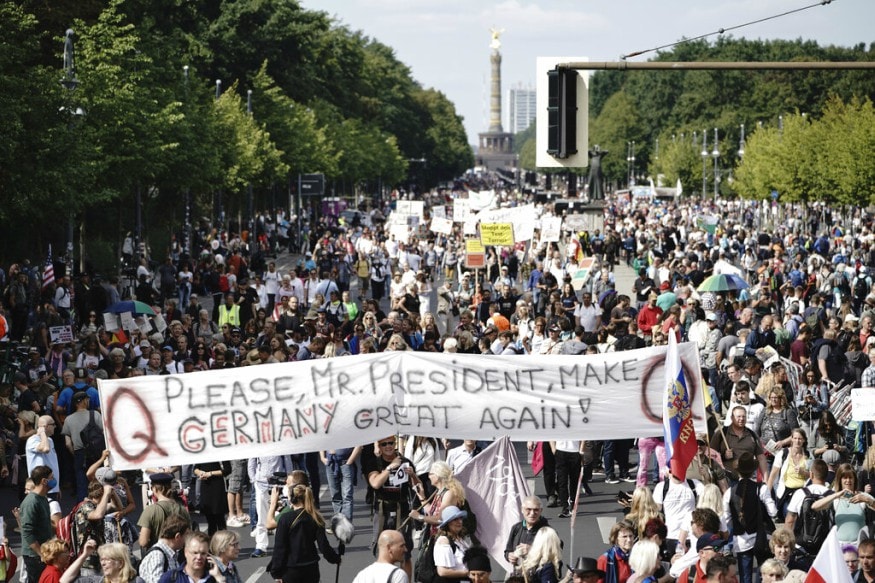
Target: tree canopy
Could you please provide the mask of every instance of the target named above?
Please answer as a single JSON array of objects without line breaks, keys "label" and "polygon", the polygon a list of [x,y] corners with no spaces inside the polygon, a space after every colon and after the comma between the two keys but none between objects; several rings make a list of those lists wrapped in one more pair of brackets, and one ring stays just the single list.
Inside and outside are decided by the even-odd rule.
[{"label": "tree canopy", "polygon": [[[72,215],[78,220],[86,216],[129,231],[133,226],[133,192],[148,191],[151,209],[163,214],[150,220],[170,232],[180,227],[183,191],[192,193],[197,212],[208,217],[217,191],[231,217],[245,209],[243,193],[250,183],[262,200],[298,173],[324,173],[341,195],[376,184],[406,184],[409,159],[426,159],[424,172],[417,168],[417,182],[426,187],[454,177],[474,164],[459,115],[441,92],[420,85],[390,47],[335,22],[324,12],[306,10],[296,0],[95,0],[60,4],[38,0],[0,0],[0,100],[6,108],[0,126],[5,139],[0,146],[0,193],[8,203],[0,207],[0,218],[27,217],[28,227],[13,227],[0,237],[0,250],[20,252],[52,241],[59,244],[60,231],[50,217]],[[61,86],[63,37],[67,27],[75,29],[75,90]],[[252,115],[245,109],[251,91]],[[26,233],[28,245],[17,243]]]},{"label": "tree canopy", "polygon": [[[700,192],[702,180],[702,131],[707,132],[707,150],[713,152],[713,129],[718,129],[718,168],[719,188],[724,195],[738,192],[747,196],[768,196],[769,191],[752,190],[754,184],[733,181],[738,173],[751,180],[752,163],[744,173],[739,169],[742,123],[745,129],[745,156],[757,156],[755,150],[768,140],[753,137],[763,130],[776,131],[781,119],[784,126],[784,139],[796,129],[794,116],[805,114],[809,124],[826,116],[828,108],[846,108],[844,112],[865,122],[866,100],[875,98],[875,78],[870,71],[612,71],[595,72],[590,79],[589,146],[597,144],[611,153],[604,159],[603,170],[607,179],[625,187],[629,166],[626,159],[631,142],[635,142],[635,174],[640,177],[663,175],[665,184],[674,185],[680,178],[685,192]],[[656,61],[875,61],[875,49],[861,45],[850,47],[820,46],[814,41],[753,40],[722,37],[713,43],[702,40],[686,42],[656,56]],[[808,182],[781,183],[789,186],[797,197],[821,196],[825,183],[820,179],[818,189]],[[864,164],[873,157],[864,140],[858,142],[858,157]],[[713,156],[704,164],[706,183],[714,185]],[[523,156],[522,166],[533,169],[533,157]],[[831,142],[822,142],[818,148],[828,149]],[[522,144],[522,153],[535,147]],[[772,179],[761,177],[762,184]],[[763,164],[756,172],[764,172]]]}]

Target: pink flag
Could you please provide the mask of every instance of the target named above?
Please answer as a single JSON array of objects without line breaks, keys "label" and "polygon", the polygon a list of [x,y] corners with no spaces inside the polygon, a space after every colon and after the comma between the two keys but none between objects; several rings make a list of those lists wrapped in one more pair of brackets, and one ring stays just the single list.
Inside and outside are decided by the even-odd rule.
[{"label": "pink flag", "polygon": [[852,578],[843,558],[843,554],[837,536],[837,530],[834,526],[821,547],[805,579],[805,583],[852,583]]},{"label": "pink flag", "polygon": [[486,546],[490,556],[506,570],[510,570],[511,566],[504,557],[504,548],[509,532],[513,525],[522,520],[521,509],[522,499],[530,494],[512,443],[506,435],[493,443],[470,461],[456,476],[465,488],[468,503],[477,520],[477,536]]}]

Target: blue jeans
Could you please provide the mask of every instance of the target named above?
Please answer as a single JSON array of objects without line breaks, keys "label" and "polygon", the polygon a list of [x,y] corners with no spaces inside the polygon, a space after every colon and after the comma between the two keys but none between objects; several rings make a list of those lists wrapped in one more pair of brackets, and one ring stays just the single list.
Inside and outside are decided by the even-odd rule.
[{"label": "blue jeans", "polygon": [[631,444],[631,440],[625,439],[620,440],[608,440],[603,443],[603,462],[606,479],[611,479],[615,478],[614,465],[615,460],[619,468],[620,478],[624,478],[629,476],[629,451]]},{"label": "blue jeans", "polygon": [[753,583],[753,577],[754,551],[752,549],[748,551],[736,553],[738,568],[739,581],[742,583]]},{"label": "blue jeans", "polygon": [[349,520],[353,521],[353,504],[355,488],[355,476],[356,464],[349,465],[345,463],[341,463],[333,468],[331,465],[326,466],[326,472],[329,490],[334,514],[341,513]]}]

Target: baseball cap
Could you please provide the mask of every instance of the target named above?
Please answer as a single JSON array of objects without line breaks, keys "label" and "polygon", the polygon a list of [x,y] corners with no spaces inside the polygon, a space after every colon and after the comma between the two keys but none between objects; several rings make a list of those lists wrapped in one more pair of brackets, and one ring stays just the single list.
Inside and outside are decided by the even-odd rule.
[{"label": "baseball cap", "polygon": [[720,549],[726,542],[719,534],[705,532],[697,539],[696,548],[697,552],[709,547],[716,551]]}]

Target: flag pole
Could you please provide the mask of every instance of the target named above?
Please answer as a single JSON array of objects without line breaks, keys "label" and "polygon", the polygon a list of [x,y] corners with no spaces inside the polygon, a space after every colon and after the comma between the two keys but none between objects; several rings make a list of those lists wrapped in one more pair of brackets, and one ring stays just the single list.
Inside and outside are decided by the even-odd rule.
[{"label": "flag pole", "polygon": [[574,557],[574,531],[579,502],[580,494],[585,467],[583,463],[581,463],[581,470],[580,470],[572,512],[570,523],[569,550],[569,557]]}]

